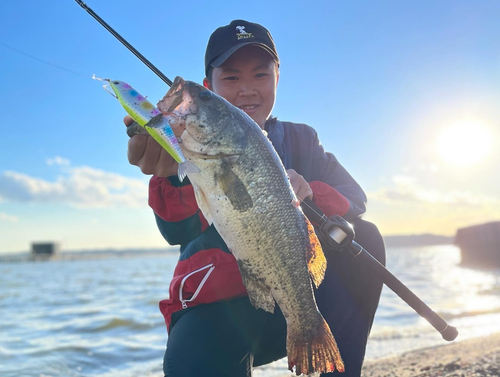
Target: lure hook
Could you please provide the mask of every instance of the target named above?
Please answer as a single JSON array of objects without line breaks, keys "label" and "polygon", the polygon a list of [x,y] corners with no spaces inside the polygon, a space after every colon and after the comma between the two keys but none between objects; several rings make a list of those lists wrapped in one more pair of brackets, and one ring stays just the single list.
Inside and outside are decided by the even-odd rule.
[{"label": "lure hook", "polygon": [[103,89],[115,98],[118,99],[118,98],[115,93],[111,92],[108,88],[109,88],[109,84],[105,84],[104,86],[103,84]]},{"label": "lure hook", "polygon": [[101,81],[105,81],[108,82],[108,84],[103,85],[103,89],[115,98],[118,99],[118,98],[114,92],[112,92],[107,88],[109,88],[109,82],[112,80],[108,79],[105,79],[97,77],[93,73],[92,79]]}]

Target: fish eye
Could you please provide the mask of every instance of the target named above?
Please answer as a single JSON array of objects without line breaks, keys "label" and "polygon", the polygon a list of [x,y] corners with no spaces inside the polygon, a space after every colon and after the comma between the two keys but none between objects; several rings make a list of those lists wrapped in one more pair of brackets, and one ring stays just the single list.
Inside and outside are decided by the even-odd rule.
[{"label": "fish eye", "polygon": [[199,93],[199,98],[204,101],[206,101],[210,100],[213,96],[211,91],[210,90],[206,90]]},{"label": "fish eye", "polygon": [[113,84],[118,85],[119,83],[119,81],[113,81]]}]

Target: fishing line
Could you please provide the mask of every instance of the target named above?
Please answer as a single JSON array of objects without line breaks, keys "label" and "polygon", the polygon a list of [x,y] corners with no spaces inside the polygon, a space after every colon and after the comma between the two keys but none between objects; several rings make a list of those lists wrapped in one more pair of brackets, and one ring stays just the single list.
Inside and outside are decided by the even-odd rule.
[{"label": "fishing line", "polygon": [[81,0],[74,0],[85,10],[105,28],[137,57],[147,66],[160,78],[169,86],[172,86],[172,81],[167,77],[156,67],[146,58],[129,43],[103,20],[90,8]]},{"label": "fishing line", "polygon": [[[301,201],[301,206],[302,204],[304,205],[310,209],[312,211],[319,217],[327,221],[329,220],[326,216],[326,215],[317,211],[317,210],[307,203],[307,199],[306,201],[305,199]],[[312,201],[311,202],[312,204]]]},{"label": "fishing line", "polygon": [[[140,53],[131,45],[103,20],[90,8],[81,0],[74,0],[85,10],[116,38],[126,47],[137,57],[145,64],[159,77],[169,86],[172,86],[172,81],[167,77],[156,67],[146,58]],[[325,215],[320,213],[313,208],[306,202],[302,200],[302,204],[305,205],[319,217],[325,217]]]},{"label": "fishing line", "polygon": [[[81,0],[74,0],[85,10],[105,28],[137,57],[145,64],[159,77],[168,85],[171,86],[173,82],[167,77],[156,67],[146,58],[140,53],[131,45],[103,20],[90,8]],[[305,201],[301,203],[305,205],[319,217],[324,218],[328,220],[324,214],[318,212]]]},{"label": "fishing line", "polygon": [[89,76],[82,73],[78,72],[72,70],[55,64],[44,60],[32,55],[17,49],[6,44],[2,42],[0,42],[0,46],[1,45],[9,49],[18,53],[29,57],[33,59],[51,66],[80,76],[82,76],[88,79],[90,77]]}]

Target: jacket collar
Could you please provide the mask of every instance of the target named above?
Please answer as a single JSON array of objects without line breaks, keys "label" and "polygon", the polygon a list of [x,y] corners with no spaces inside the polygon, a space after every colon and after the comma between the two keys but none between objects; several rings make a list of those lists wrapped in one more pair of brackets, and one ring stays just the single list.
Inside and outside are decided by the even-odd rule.
[{"label": "jacket collar", "polygon": [[271,116],[266,122],[264,128],[268,135],[269,140],[270,140],[279,156],[283,161],[285,154],[284,145],[284,128],[282,123],[275,117]]}]

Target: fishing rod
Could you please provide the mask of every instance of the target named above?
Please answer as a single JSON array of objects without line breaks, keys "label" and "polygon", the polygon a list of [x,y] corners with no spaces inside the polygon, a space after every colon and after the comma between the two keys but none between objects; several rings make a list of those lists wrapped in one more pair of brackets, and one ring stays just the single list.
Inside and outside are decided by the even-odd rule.
[{"label": "fishing rod", "polygon": [[377,276],[381,281],[434,327],[446,341],[453,341],[458,335],[458,331],[455,327],[451,326],[428,306],[396,277],[382,264],[365,249],[354,240],[355,233],[352,225],[340,216],[327,217],[310,199],[307,198],[302,201],[304,212],[309,219],[318,225],[317,231],[318,237],[322,244],[335,251],[342,252],[348,251],[352,257],[365,264],[373,274]]},{"label": "fishing rod", "polygon": [[138,51],[131,45],[119,34],[110,26],[103,20],[90,8],[81,0],[74,0],[85,10],[105,28],[126,47],[147,66],[161,79],[169,86],[172,86],[172,81],[167,77],[155,66]]},{"label": "fishing rod", "polygon": [[[322,242],[334,250],[340,251],[347,250],[356,258],[363,261],[384,283],[421,316],[427,320],[434,328],[440,332],[443,338],[448,341],[454,340],[457,336],[458,332],[456,328],[447,324],[442,318],[429,307],[389,271],[375,258],[366,250],[354,240],[354,231],[352,225],[340,216],[327,217],[313,202],[306,198],[302,203],[302,207],[305,213],[310,220],[320,225],[318,232],[318,236]],[[170,87],[173,82],[122,37],[81,0],[74,0],[114,36]],[[133,122],[129,127],[135,126]]]}]

